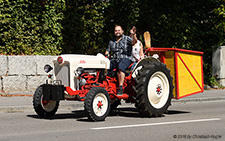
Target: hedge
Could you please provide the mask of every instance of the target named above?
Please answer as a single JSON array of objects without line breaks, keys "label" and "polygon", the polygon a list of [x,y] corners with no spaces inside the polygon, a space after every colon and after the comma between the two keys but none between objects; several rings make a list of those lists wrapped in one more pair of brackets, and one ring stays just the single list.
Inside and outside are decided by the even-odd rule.
[{"label": "hedge", "polygon": [[29,54],[37,55],[41,55],[52,54],[50,55],[60,54],[62,51],[63,38],[62,37],[62,27],[61,23],[64,16],[62,11],[64,2],[51,2],[46,0],[46,3],[41,3],[41,1],[37,1],[33,2],[29,0],[15,0],[11,1],[5,0],[1,0],[0,3],[0,48],[1,54],[24,54],[31,55]]}]

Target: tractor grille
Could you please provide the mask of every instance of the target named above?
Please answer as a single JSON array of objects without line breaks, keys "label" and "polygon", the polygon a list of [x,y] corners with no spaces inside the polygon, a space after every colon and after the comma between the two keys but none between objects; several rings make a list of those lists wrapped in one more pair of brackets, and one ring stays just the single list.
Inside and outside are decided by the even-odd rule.
[{"label": "tractor grille", "polygon": [[70,79],[70,69],[69,64],[67,64],[63,66],[61,66],[56,63],[54,67],[55,79],[56,80],[58,81],[59,79],[62,83],[62,85],[66,86],[70,86],[70,85],[69,81],[70,83],[69,77]]}]

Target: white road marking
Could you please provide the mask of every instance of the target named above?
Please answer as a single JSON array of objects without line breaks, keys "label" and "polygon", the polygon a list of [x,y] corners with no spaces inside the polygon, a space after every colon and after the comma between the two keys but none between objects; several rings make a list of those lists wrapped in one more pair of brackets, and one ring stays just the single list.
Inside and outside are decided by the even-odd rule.
[{"label": "white road marking", "polygon": [[113,129],[125,128],[140,127],[149,126],[164,125],[174,124],[187,123],[202,122],[210,121],[214,121],[221,120],[220,118],[213,118],[211,119],[206,119],[190,120],[181,121],[165,122],[157,123],[141,124],[131,125],[115,126],[104,127],[90,128],[93,130],[98,130]]}]

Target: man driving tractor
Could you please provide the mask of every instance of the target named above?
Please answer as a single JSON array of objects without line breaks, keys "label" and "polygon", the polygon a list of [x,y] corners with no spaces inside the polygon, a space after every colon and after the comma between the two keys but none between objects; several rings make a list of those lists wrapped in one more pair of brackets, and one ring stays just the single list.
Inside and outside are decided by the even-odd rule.
[{"label": "man driving tractor", "polygon": [[110,62],[110,69],[108,70],[108,74],[110,74],[116,67],[118,70],[118,75],[117,73],[119,85],[119,90],[117,94],[118,95],[122,95],[123,93],[123,84],[125,76],[125,71],[133,62],[132,50],[132,46],[137,42],[136,33],[136,29],[134,26],[130,31],[130,36],[127,36],[123,34],[124,32],[121,26],[120,25],[116,25],[114,31],[114,33],[115,37],[111,40],[110,41],[107,49],[106,50],[105,54],[108,58],[110,53],[113,54],[109,57],[111,57]]}]

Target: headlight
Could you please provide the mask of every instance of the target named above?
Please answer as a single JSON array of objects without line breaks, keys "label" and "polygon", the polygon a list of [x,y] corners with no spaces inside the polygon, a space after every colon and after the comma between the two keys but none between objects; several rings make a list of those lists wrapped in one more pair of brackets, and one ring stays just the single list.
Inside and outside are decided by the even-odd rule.
[{"label": "headlight", "polygon": [[79,66],[76,70],[76,71],[79,76],[84,73],[84,68],[80,67]]},{"label": "headlight", "polygon": [[60,55],[57,59],[57,61],[59,64],[63,63],[63,59]]},{"label": "headlight", "polygon": [[79,85],[82,86],[86,84],[86,80],[84,79],[80,79],[79,81]]},{"label": "headlight", "polygon": [[46,73],[50,72],[53,68],[49,65],[48,64],[44,66],[44,70]]}]

